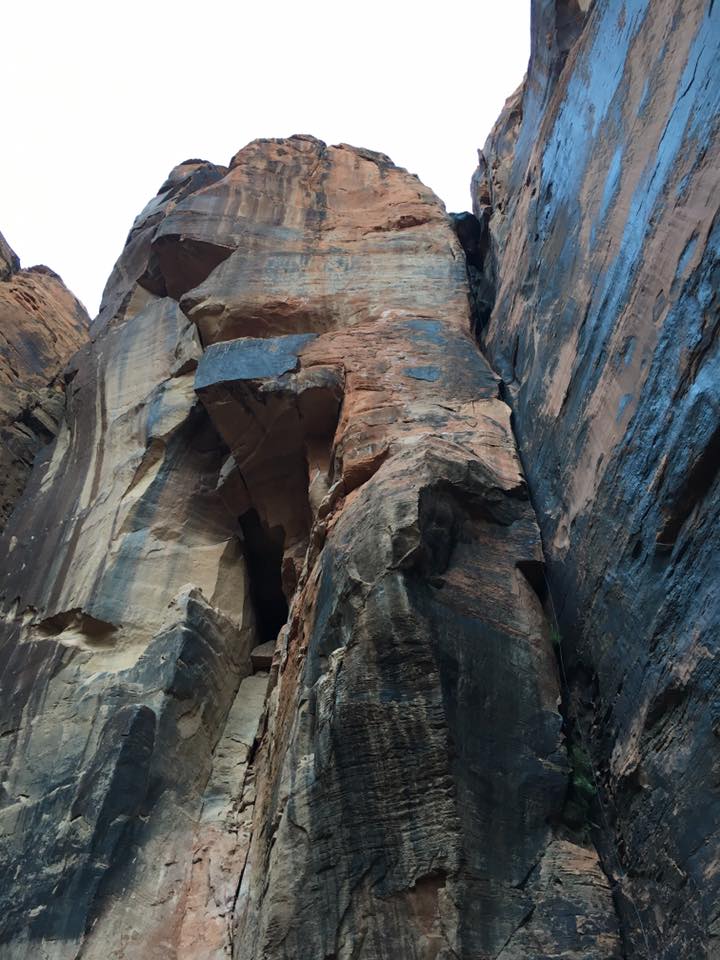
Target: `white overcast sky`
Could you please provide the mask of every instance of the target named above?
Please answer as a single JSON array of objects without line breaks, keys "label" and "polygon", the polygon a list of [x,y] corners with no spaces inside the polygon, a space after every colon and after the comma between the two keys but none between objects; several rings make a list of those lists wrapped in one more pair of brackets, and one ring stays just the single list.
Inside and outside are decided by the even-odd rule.
[{"label": "white overcast sky", "polygon": [[4,5],[0,41],[0,76],[3,104],[0,192],[0,229],[26,266],[41,262],[54,268],[94,315],[105,282],[135,216],[178,162],[194,156],[224,164],[239,148],[254,138],[310,133],[330,143],[345,142],[381,151],[422,178],[454,211],[470,208],[469,183],[480,147],[507,98],[523,78],[529,54],[529,0],[359,0],[353,3],[341,0],[172,0],[17,0]]}]

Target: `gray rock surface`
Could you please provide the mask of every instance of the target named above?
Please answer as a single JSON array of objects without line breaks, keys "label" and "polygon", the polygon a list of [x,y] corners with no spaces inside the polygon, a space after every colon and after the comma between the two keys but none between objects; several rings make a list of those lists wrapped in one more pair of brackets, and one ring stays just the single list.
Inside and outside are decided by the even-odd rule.
[{"label": "gray rock surface", "polygon": [[[628,957],[694,958],[719,956],[720,858],[718,640],[720,633],[720,303],[719,226],[720,11],[716,3],[618,2],[596,3],[561,72],[554,74],[535,58],[524,90],[509,107],[487,144],[475,182],[477,215],[490,222],[498,298],[482,342],[503,381],[543,536],[549,579],[561,629],[577,727],[584,727],[601,784],[604,817],[597,811],[605,869],[614,879]],[[554,4],[535,5],[540,18]]]}]

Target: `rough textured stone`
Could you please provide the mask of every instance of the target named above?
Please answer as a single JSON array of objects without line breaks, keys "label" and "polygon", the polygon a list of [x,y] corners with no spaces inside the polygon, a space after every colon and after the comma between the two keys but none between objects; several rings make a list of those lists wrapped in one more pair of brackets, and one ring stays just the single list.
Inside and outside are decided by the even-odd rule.
[{"label": "rough textured stone", "polygon": [[18,257],[7,242],[2,234],[0,234],[0,281],[7,281],[16,273],[20,271],[20,261]]},{"label": "rough textured stone", "polygon": [[177,204],[193,193],[219,180],[226,172],[226,168],[199,160],[187,160],[174,168],[160,188],[156,197],[151,200],[136,218],[122,252],[105,286],[98,316],[95,321],[95,328],[101,328],[111,320],[136,313],[148,303],[148,292],[162,296],[166,293],[164,281],[158,274],[156,259],[151,252],[151,243],[160,225]]},{"label": "rough textured stone", "polygon": [[[557,671],[542,607],[532,587],[541,568],[536,529],[514,449],[507,408],[498,398],[498,383],[469,338],[470,322],[465,266],[449,224],[438,205],[379,232],[365,190],[356,189],[358,212],[348,204],[356,178],[386,191],[385,208],[409,192],[413,179],[380,160],[304,139],[288,148],[288,171],[279,175],[296,219],[318,223],[314,245],[305,238],[308,273],[297,277],[303,312],[297,314],[291,272],[265,268],[267,247],[278,262],[294,254],[297,238],[272,207],[252,225],[264,241],[257,255],[240,246],[201,286],[180,301],[202,328],[211,295],[213,328],[205,327],[206,340],[237,333],[242,338],[207,348],[195,385],[243,476],[248,514],[256,517],[268,543],[275,535],[282,586],[292,603],[258,760],[253,835],[235,909],[234,956],[301,957],[494,956],[512,941],[535,902],[522,885],[553,840],[552,822],[560,822],[568,779],[559,712]],[[352,261],[351,279],[335,284],[335,267],[322,250],[346,236],[362,248],[365,234],[383,233],[388,257],[395,263],[399,231],[407,230],[398,276],[435,279],[430,293],[418,283],[398,292],[373,256]],[[575,909],[597,926],[596,956],[616,956],[618,945],[607,886],[599,882],[597,904],[576,890]],[[234,179],[244,183],[259,165],[255,145],[236,158]],[[571,945],[566,928],[554,922],[549,910],[549,940],[558,952]],[[229,269],[263,282],[224,284]],[[325,188],[320,199],[313,191],[319,155]],[[309,170],[294,159],[296,150],[316,159]],[[597,858],[587,853],[588,868],[597,879]],[[272,142],[267,151],[282,156],[287,146]],[[296,213],[303,190],[310,213]]]},{"label": "rough textured stone", "polygon": [[719,220],[720,10],[716,3],[611,2],[595,5],[558,78],[548,84],[547,68],[532,64],[522,101],[515,101],[488,142],[476,184],[476,213],[486,218],[488,203],[496,210],[490,222],[499,288],[484,342],[505,386],[544,539],[550,582],[561,626],[577,721],[585,727],[600,777],[605,811],[601,841],[606,869],[615,880],[628,957],[714,958],[720,954],[720,859],[718,641],[720,634],[720,487],[720,336],[720,233]]},{"label": "rough textured stone", "polygon": [[57,274],[42,265],[21,270],[19,259],[0,234],[0,530],[4,526],[28,479],[33,461],[39,450],[56,436],[63,416],[65,383],[60,375],[72,354],[88,339],[89,318],[83,306],[66,288]]},{"label": "rough textured stone", "polygon": [[109,284],[93,342],[74,358],[66,426],[33,475],[23,509],[16,511],[0,543],[3,619],[0,658],[0,848],[8,879],[0,889],[0,956],[11,958],[193,958],[430,958],[521,956],[529,936],[552,956],[620,958],[615,910],[594,849],[562,822],[572,777],[559,709],[560,685],[544,601],[540,538],[497,378],[472,339],[471,301],[459,226],[428,189],[381,154],[297,137],[251,143],[224,170],[190,160],[139,218]]},{"label": "rough textured stone", "polygon": [[212,763],[241,681],[251,670],[249,651],[257,644],[237,518],[219,479],[228,453],[194,397],[194,374],[201,351],[194,328],[173,301],[148,293],[121,304],[115,317],[96,327],[96,338],[72,359],[68,373],[67,417],[55,444],[37,464],[21,508],[14,512],[1,544],[3,554],[0,725],[3,836],[0,857],[7,868],[1,894],[0,957],[106,957],[109,943],[117,957],[163,957],[182,940],[195,849],[201,844],[207,785],[223,783]]},{"label": "rough textured stone", "polygon": [[218,615],[195,589],[176,596],[156,636],[132,665],[98,671],[91,646],[75,644],[65,635],[14,645],[2,676],[4,753],[3,806],[0,816],[0,851],[4,867],[1,956],[74,958],[82,946],[83,956],[166,957],[163,943],[178,935],[184,921],[186,890],[192,871],[199,815],[212,800],[203,796],[213,768],[213,751],[242,677],[249,669],[250,633]]}]

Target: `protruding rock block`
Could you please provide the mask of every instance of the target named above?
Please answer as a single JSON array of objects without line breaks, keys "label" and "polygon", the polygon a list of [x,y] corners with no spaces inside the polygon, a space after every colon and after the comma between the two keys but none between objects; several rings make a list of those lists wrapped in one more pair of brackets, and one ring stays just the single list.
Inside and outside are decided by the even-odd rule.
[{"label": "protruding rock block", "polygon": [[266,339],[251,339],[247,338],[214,344],[204,354],[195,378],[195,390],[200,391],[208,388],[238,381],[249,381],[275,378],[298,369],[300,350],[316,337],[312,333]]},{"label": "protruding rock block", "polygon": [[[207,187],[223,177],[227,169],[204,161],[191,159],[180,164],[173,169],[157,194],[136,218],[122,252],[105,286],[99,313],[93,326],[99,330],[114,318],[130,317],[146,306],[149,300],[148,293],[162,297],[168,294],[166,279],[151,244],[164,220],[178,204],[194,193]],[[209,264],[199,259],[194,265],[194,275],[198,283],[220,260],[214,258]]]},{"label": "protruding rock block", "polygon": [[275,641],[269,641],[254,648],[251,652],[251,660],[254,674],[261,671],[267,672],[271,669],[276,645]]}]

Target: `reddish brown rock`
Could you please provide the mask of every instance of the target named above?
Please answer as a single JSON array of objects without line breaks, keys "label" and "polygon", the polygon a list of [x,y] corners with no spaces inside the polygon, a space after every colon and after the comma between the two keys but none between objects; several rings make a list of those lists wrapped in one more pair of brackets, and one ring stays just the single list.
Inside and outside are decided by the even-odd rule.
[{"label": "reddish brown rock", "polygon": [[53,439],[59,430],[64,408],[64,385],[60,374],[73,353],[88,339],[89,318],[83,306],[67,289],[57,275],[47,267],[39,266],[21,270],[19,259],[0,234],[0,530],[4,525],[27,481],[34,458],[42,447]]},{"label": "reddish brown rock", "polygon": [[[143,214],[113,275],[94,342],[75,360],[67,426],[32,478],[25,510],[16,513],[0,545],[5,573],[2,586],[0,851],[13,879],[1,893],[0,929],[10,957],[157,958],[488,958],[523,950],[529,930],[556,956],[620,957],[613,906],[593,849],[562,825],[571,775],[559,711],[560,683],[545,611],[539,535],[498,381],[472,339],[466,262],[455,231],[437,197],[382,155],[298,137],[252,143],[205,183],[208,164],[191,165],[187,190]],[[270,677],[251,673],[253,649],[273,646]]]},{"label": "reddish brown rock", "polygon": [[559,77],[549,84],[547,68],[532,62],[524,95],[505,116],[485,147],[485,168],[476,179],[477,214],[486,216],[489,201],[498,286],[496,306],[483,340],[504,384],[540,521],[578,723],[584,727],[600,782],[604,816],[598,811],[605,868],[616,884],[628,957],[715,958],[720,950],[717,903],[720,899],[718,773],[718,637],[720,633],[720,480],[719,217],[720,11],[716,3],[618,2],[596,4]]},{"label": "reddish brown rock", "polygon": [[[419,193],[415,180],[379,157],[304,139],[288,144],[254,145],[239,154],[229,178],[243,186],[236,193],[219,183],[199,199],[217,191],[238,218],[253,210],[255,241],[239,245],[203,285],[180,300],[210,343],[197,369],[196,388],[243,476],[248,512],[282,549],[277,575],[291,604],[257,767],[254,830],[235,910],[234,956],[288,957],[495,956],[512,942],[535,906],[523,887],[561,818],[567,780],[558,709],[558,679],[543,612],[532,585],[541,588],[542,558],[504,404],[498,398],[498,382],[472,343],[465,266],[449,222],[431,196],[404,221],[391,213]],[[548,909],[548,941],[557,953],[592,944],[596,956],[616,956],[618,947],[609,896],[593,853],[585,856],[599,894],[591,904],[577,884],[575,905],[598,937],[570,939]],[[268,154],[291,208],[282,217],[274,205],[258,210],[246,186]],[[274,158],[290,155],[284,173]],[[183,222],[196,223],[188,208]]]}]

